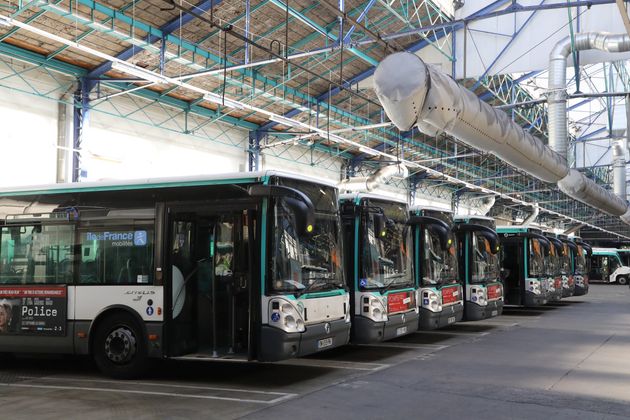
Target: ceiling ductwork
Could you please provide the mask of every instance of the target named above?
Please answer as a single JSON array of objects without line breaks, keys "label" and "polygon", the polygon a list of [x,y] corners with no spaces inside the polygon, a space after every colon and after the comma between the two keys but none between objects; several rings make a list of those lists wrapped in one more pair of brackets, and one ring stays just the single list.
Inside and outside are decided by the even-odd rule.
[{"label": "ceiling ductwork", "polygon": [[624,221],[630,221],[630,215],[626,202],[598,185],[577,171],[569,169],[566,163],[566,156],[562,156],[511,120],[505,112],[493,108],[433,66],[424,63],[418,56],[404,51],[387,56],[377,67],[374,77],[375,91],[389,118],[400,130],[409,130],[415,125],[428,135],[444,132],[478,149],[492,153],[511,165],[545,182],[556,183],[563,192],[575,199],[609,214],[622,217]]},{"label": "ceiling ductwork", "polygon": [[533,206],[532,211],[523,221],[520,225],[523,226],[528,226],[535,221],[539,214],[539,210],[540,210],[538,205],[534,205],[536,206]]},{"label": "ceiling ductwork", "polygon": [[344,180],[338,184],[338,188],[343,191],[365,191],[370,192],[383,185],[392,178],[398,178],[405,179],[409,175],[407,167],[403,164],[397,164],[385,166],[377,170],[371,175],[367,177],[355,177]]}]

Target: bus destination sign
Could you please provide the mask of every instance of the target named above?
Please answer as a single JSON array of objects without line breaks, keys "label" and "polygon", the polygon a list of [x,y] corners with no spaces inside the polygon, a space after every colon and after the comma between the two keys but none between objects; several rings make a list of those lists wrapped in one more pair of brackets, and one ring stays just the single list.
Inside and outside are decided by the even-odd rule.
[{"label": "bus destination sign", "polygon": [[0,286],[0,334],[65,336],[66,332],[67,292],[66,286],[34,286]]}]

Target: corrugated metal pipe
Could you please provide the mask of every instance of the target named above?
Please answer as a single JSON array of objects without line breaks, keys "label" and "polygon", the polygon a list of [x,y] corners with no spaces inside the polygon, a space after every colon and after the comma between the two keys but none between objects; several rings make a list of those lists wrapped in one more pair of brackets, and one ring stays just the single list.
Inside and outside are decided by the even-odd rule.
[{"label": "corrugated metal pipe", "polygon": [[558,183],[560,189],[572,197],[609,214],[619,216],[627,214],[627,206],[625,202],[599,186],[575,170],[570,170],[566,163],[566,157],[560,155],[510,119],[505,112],[493,108],[454,80],[433,66],[425,64],[418,56],[404,51],[387,56],[377,67],[374,77],[375,91],[390,120],[401,130],[408,130],[416,124],[421,131],[431,135],[440,132],[444,132],[457,138],[476,148],[493,154],[510,164],[545,182]]},{"label": "corrugated metal pipe", "polygon": [[591,33],[579,33],[574,35],[572,44],[571,37],[566,37],[555,45],[550,54],[548,88],[548,117],[549,147],[563,157],[566,163],[568,147],[567,118],[566,101],[567,103],[566,82],[567,60],[572,51],[597,50],[609,52],[623,52],[630,51],[630,37],[625,34]]},{"label": "corrugated metal pipe", "polygon": [[626,185],[626,139],[618,140],[613,144],[612,152],[613,158],[613,190],[616,195],[625,200],[627,196]]},{"label": "corrugated metal pipe", "polygon": [[379,186],[386,183],[391,178],[395,177],[404,179],[408,177],[408,170],[406,166],[402,164],[395,164],[382,167],[376,171],[371,175],[367,177],[356,177],[347,179],[342,181],[338,184],[338,188],[343,191],[365,191],[370,192],[374,190]]},{"label": "corrugated metal pipe", "polygon": [[532,213],[526,217],[520,225],[523,226],[528,226],[535,221],[539,214],[539,207],[540,206],[537,205],[533,206]]}]

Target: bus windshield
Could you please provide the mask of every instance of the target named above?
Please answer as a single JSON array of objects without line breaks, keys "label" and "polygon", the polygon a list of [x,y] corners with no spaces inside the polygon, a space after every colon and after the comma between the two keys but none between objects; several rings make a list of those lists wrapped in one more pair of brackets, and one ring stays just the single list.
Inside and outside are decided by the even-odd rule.
[{"label": "bus windshield", "polygon": [[563,251],[561,255],[559,256],[560,268],[561,273],[564,275],[572,274],[571,271],[570,250],[568,245],[567,244],[563,244]]},{"label": "bus windshield", "polygon": [[341,237],[336,200],[336,192],[330,187],[316,187],[305,191],[301,188],[311,199],[315,207],[315,222],[313,232],[309,234],[298,234],[298,226],[295,213],[283,198],[276,200],[273,216],[272,229],[272,259],[271,268],[272,274],[271,289],[278,292],[294,292],[301,293],[305,292],[330,290],[344,287],[342,268]]},{"label": "bus windshield", "polygon": [[545,271],[545,266],[544,259],[542,251],[542,245],[538,239],[533,238],[529,240],[529,248],[528,271],[528,277],[542,277],[546,275]]},{"label": "bus windshield", "polygon": [[379,226],[377,219],[384,217],[380,214],[370,211],[362,216],[364,223],[363,232],[365,236],[362,255],[362,274],[360,278],[360,289],[385,289],[395,287],[413,287],[412,264],[412,238],[410,226],[406,224],[407,219],[406,208],[397,205],[384,207],[384,213],[386,221],[382,231],[377,233]]},{"label": "bus windshield", "polygon": [[451,283],[456,282],[458,276],[456,251],[454,241],[450,233],[449,236],[450,246],[446,249],[442,248],[438,235],[432,232],[428,229],[423,229],[424,235],[424,251],[422,265],[422,284],[425,286]]},{"label": "bus windshield", "polygon": [[559,264],[560,264],[559,260],[558,251],[555,245],[552,243],[549,247],[548,255],[544,258],[545,262],[545,275],[555,277],[559,272]]},{"label": "bus windshield", "polygon": [[491,253],[491,245],[487,238],[479,233],[474,233],[472,237],[472,244],[473,248],[472,255],[472,268],[471,283],[482,283],[490,281],[494,281],[499,278],[500,272],[500,268],[499,255]]},{"label": "bus windshield", "polygon": [[585,253],[583,248],[581,245],[577,245],[577,251],[575,259],[575,272],[578,274],[584,274],[586,271],[586,262]]}]

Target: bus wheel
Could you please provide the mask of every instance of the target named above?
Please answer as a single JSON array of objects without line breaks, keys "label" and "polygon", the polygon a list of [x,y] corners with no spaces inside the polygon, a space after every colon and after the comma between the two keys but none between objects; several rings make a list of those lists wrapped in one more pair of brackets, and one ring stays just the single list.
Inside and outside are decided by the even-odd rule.
[{"label": "bus wheel", "polygon": [[94,359],[99,369],[107,375],[119,379],[130,379],[140,376],[145,370],[147,363],[147,353],[146,342],[135,319],[130,314],[116,314],[108,317],[98,326],[92,347]]},{"label": "bus wheel", "polygon": [[623,276],[618,276],[617,279],[618,284],[623,285],[624,285],[628,284],[628,280],[627,277]]}]

